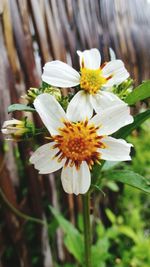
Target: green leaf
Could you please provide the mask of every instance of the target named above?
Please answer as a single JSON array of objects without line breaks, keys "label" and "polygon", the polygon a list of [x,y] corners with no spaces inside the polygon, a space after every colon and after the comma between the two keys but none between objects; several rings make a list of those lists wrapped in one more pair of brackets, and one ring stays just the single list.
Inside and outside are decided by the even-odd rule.
[{"label": "green leaf", "polygon": [[150,97],[150,80],[146,81],[145,80],[142,84],[137,87],[126,97],[124,101],[130,105],[133,105],[139,101],[147,98]]},{"label": "green leaf", "polygon": [[116,217],[110,209],[105,209],[106,214],[111,223],[114,224],[116,221]]},{"label": "green leaf", "polygon": [[139,114],[134,117],[134,122],[124,127],[123,127],[113,135],[115,136],[113,137],[118,138],[126,138],[132,131],[138,127],[146,120],[150,118],[150,110],[148,110]]},{"label": "green leaf", "polygon": [[35,111],[35,109],[30,107],[31,106],[29,106],[22,104],[13,104],[9,106],[8,109],[8,113],[16,111],[27,111],[31,112]]},{"label": "green leaf", "polygon": [[77,261],[81,264],[83,263],[84,247],[83,237],[77,229],[68,221],[55,209],[54,208],[49,206],[51,211],[55,217],[58,223],[63,231],[65,235],[64,240],[65,245],[69,252],[74,256]]},{"label": "green leaf", "polygon": [[92,267],[106,267],[106,262],[109,257],[110,259],[109,246],[110,248],[110,243],[107,237],[105,237],[100,239],[95,243],[97,244],[92,245],[91,249],[92,255]]},{"label": "green leaf", "polygon": [[127,184],[131,186],[139,189],[147,193],[150,193],[150,181],[142,176],[138,174],[133,172],[134,171],[125,170],[119,171],[119,170],[117,171],[112,171],[105,173],[105,178],[119,182]]},{"label": "green leaf", "polygon": [[119,190],[119,188],[117,184],[113,181],[107,181],[106,186],[111,190],[115,192],[118,192]]},{"label": "green leaf", "polygon": [[139,241],[139,237],[138,239],[137,233],[134,232],[133,229],[128,226],[124,225],[122,225],[118,227],[118,231],[123,234],[130,238],[136,243],[140,242]]}]

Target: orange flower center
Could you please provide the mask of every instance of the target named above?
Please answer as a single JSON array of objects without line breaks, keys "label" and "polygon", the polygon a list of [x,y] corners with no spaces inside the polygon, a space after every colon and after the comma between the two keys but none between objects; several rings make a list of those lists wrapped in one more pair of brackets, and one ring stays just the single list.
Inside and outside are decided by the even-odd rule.
[{"label": "orange flower center", "polygon": [[82,161],[86,161],[90,168],[92,168],[92,167],[95,162],[99,162],[100,158],[100,153],[96,150],[99,148],[103,148],[106,146],[100,140],[104,137],[99,135],[98,136],[97,131],[99,127],[95,127],[94,124],[88,124],[88,123],[87,119],[86,121],[76,122],[78,123],[73,123],[66,121],[64,123],[64,127],[59,129],[60,134],[52,137],[52,142],[53,140],[56,144],[52,147],[54,148],[58,148],[59,152],[54,156],[59,158],[57,159],[60,161],[65,158],[66,158],[65,166],[69,165],[71,166],[75,165],[77,169],[81,165]]}]

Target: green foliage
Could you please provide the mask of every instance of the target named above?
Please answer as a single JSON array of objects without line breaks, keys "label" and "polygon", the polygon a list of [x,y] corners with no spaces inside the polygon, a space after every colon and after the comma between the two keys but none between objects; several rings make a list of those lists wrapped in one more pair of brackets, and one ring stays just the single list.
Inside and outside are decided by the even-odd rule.
[{"label": "green foliage", "polygon": [[135,158],[134,156],[132,159],[132,167],[133,167],[135,171],[148,178],[150,177],[150,120],[147,120],[142,126],[140,133],[139,132],[137,137],[137,135],[133,136],[131,136],[127,139],[134,145],[136,152]]},{"label": "green foliage", "polygon": [[99,239],[96,243],[96,244],[92,246],[92,266],[95,267],[104,267],[108,266],[106,264],[107,260],[110,256],[110,254],[108,250],[109,248],[109,240],[106,238],[102,238],[104,239]]},{"label": "green foliage", "polygon": [[55,267],[77,267],[79,266],[69,263],[64,264],[63,265],[61,264],[62,265],[56,264],[53,266]]},{"label": "green foliage", "polygon": [[150,193],[150,181],[142,176],[132,171],[128,170],[112,170],[114,171],[110,171],[104,174],[104,176],[108,179],[123,183],[127,184],[131,186],[139,189],[147,193]]},{"label": "green foliage", "polygon": [[69,252],[74,256],[77,261],[81,264],[83,260],[84,250],[84,246],[82,233],[81,235],[80,232],[68,221],[55,209],[51,207],[50,208],[50,209],[57,221],[63,231],[65,236],[64,237],[64,243]]},{"label": "green foliage", "polygon": [[137,103],[138,101],[143,100],[149,97],[150,97],[150,80],[146,81],[145,80],[142,84],[137,87],[126,97],[124,101],[130,105],[133,105]]},{"label": "green foliage", "polygon": [[34,112],[35,110],[35,109],[29,106],[22,104],[13,104],[9,106],[8,109],[8,113],[10,113],[16,111],[23,111]]},{"label": "green foliage", "polygon": [[123,223],[120,227],[121,231],[123,230],[125,235],[128,236],[128,242],[133,242],[130,247],[130,251],[123,246],[123,250],[119,251],[123,256],[119,257],[124,259],[122,260],[127,263],[123,265],[123,262],[120,266],[128,266],[128,262],[132,263],[132,265],[137,267],[141,266],[148,267],[150,264],[150,256],[149,258],[150,250],[150,239],[149,222],[148,224],[150,213],[148,215],[147,213],[147,209],[145,210],[143,203],[145,203],[150,204],[149,196],[137,190],[133,191],[131,187],[125,186],[123,194],[119,196],[118,203],[118,213],[121,213],[124,219]]},{"label": "green foliage", "polygon": [[[142,233],[141,229],[135,230],[129,225],[124,222],[124,218],[120,219],[120,216],[117,216],[107,209],[107,214],[112,224],[110,228],[105,228],[100,221],[97,221],[97,238],[101,240],[106,245],[107,243],[107,251],[106,249],[107,259],[103,265],[100,264],[95,267],[106,266],[116,266],[125,267],[123,266],[148,267],[150,264],[150,237],[145,238],[144,234]],[[112,248],[113,250],[113,255],[112,252]],[[138,221],[135,222],[138,223]]]},{"label": "green foliage", "polygon": [[133,80],[130,78],[129,78],[123,82],[122,83],[118,85],[114,85],[112,89],[112,92],[117,95],[120,99],[124,100],[132,91],[133,87]]}]

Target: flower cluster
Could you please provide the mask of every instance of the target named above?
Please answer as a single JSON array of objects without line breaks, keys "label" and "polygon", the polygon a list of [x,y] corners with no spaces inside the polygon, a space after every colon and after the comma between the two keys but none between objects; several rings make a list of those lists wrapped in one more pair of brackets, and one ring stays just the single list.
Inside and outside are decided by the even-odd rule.
[{"label": "flower cluster", "polygon": [[101,164],[101,160],[118,161],[126,161],[130,160],[130,150],[132,145],[121,139],[116,139],[110,136],[122,127],[133,122],[133,118],[130,114],[130,110],[126,103],[121,100],[113,91],[114,86],[118,86],[129,78],[129,74],[121,60],[113,60],[107,63],[101,64],[101,57],[98,49],[91,49],[83,52],[77,51],[80,62],[80,72],[78,72],[70,66],[58,60],[49,62],[45,64],[43,73],[42,80],[53,88],[66,88],[73,87],[76,92],[69,103],[65,112],[61,104],[55,96],[48,91],[38,94],[34,94],[34,100],[33,105],[41,118],[50,135],[48,138],[49,142],[43,145],[36,150],[31,157],[30,161],[41,174],[48,174],[56,171],[62,168],[61,177],[62,185],[66,193],[83,194],[89,190],[91,183],[91,173],[94,164]]}]

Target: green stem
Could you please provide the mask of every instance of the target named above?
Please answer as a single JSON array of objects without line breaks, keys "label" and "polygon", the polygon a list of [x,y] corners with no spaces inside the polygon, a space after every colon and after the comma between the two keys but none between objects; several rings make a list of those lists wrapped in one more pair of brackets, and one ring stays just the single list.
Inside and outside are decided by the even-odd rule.
[{"label": "green stem", "polygon": [[48,225],[46,221],[44,220],[43,220],[36,218],[32,217],[21,212],[12,205],[8,200],[2,190],[1,188],[0,190],[0,194],[3,200],[11,210],[14,213],[18,216],[22,218],[27,221],[31,221],[35,223],[41,224],[47,227],[48,227]]},{"label": "green stem", "polygon": [[90,217],[90,194],[89,192],[84,195],[83,196],[83,215],[84,231],[84,237],[85,253],[84,266],[88,267],[92,267],[91,258],[91,234]]}]

